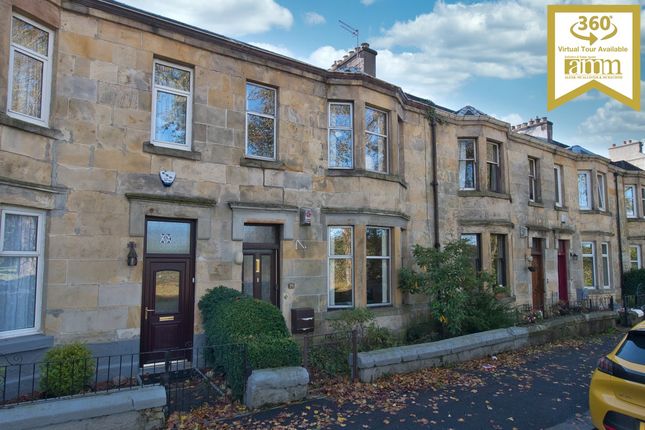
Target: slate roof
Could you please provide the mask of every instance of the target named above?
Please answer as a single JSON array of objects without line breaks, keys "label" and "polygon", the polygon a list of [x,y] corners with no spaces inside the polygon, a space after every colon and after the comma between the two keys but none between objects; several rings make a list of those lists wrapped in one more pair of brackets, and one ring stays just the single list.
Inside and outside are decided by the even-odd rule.
[{"label": "slate roof", "polygon": [[611,161],[610,163],[615,166],[616,166],[624,170],[633,171],[643,171],[643,170],[636,166],[626,161],[622,160],[618,161]]},{"label": "slate roof", "polygon": [[463,107],[457,111],[456,112],[457,115],[468,116],[484,116],[488,115],[486,114],[474,107],[469,105]]}]

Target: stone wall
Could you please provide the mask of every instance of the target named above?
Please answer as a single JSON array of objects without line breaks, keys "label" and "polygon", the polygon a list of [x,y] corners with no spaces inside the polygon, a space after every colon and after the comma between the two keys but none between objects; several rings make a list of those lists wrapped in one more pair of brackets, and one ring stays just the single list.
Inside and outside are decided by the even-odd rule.
[{"label": "stone wall", "polygon": [[528,327],[514,327],[487,331],[434,342],[358,353],[357,362],[360,380],[364,382],[372,382],[382,376],[393,374],[407,373],[424,368],[442,366],[496,354],[532,345],[539,345],[557,339],[601,333],[615,327],[616,311],[607,311],[559,318]]},{"label": "stone wall", "polygon": [[103,393],[81,397],[62,398],[33,403],[20,404],[0,410],[0,427],[17,430],[33,430],[42,429],[71,430],[81,428],[103,429],[107,430],[118,428],[126,429],[151,430],[163,428],[165,418],[163,409],[166,404],[166,390],[161,386],[148,386],[146,387],[108,393]]},{"label": "stone wall", "polygon": [[287,367],[281,368],[254,370],[247,380],[246,389],[244,397],[244,404],[251,409],[256,409],[264,406],[281,404],[304,399],[307,395],[309,379],[309,375],[306,369],[299,367]]}]

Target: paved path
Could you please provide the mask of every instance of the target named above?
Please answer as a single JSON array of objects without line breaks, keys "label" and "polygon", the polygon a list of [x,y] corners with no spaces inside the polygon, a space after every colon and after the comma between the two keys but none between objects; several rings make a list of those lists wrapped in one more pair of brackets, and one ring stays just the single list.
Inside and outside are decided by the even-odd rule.
[{"label": "paved path", "polygon": [[[454,369],[465,377],[479,379],[481,383],[473,387],[466,384],[421,390],[401,399],[400,407],[390,411],[375,409],[370,410],[349,402],[340,407],[329,399],[320,399],[258,413],[239,419],[217,424],[215,428],[227,428],[227,424],[246,429],[297,428],[364,429],[410,429],[425,428],[448,429],[581,429],[588,430],[592,428],[588,416],[588,385],[591,374],[599,358],[611,350],[621,336],[617,332],[569,346],[558,347],[532,356],[520,366],[509,366],[495,365],[495,360],[488,364],[479,362],[474,366]],[[320,420],[323,415],[328,418]]]}]

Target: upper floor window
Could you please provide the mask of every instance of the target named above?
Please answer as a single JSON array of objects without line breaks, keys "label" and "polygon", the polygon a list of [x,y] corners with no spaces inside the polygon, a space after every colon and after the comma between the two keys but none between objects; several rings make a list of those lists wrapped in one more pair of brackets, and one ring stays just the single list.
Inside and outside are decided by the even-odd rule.
[{"label": "upper floor window", "polygon": [[40,327],[42,279],[44,261],[43,257],[44,243],[43,227],[44,223],[44,214],[40,212],[34,212],[21,209],[0,208],[0,275],[0,332],[0,338],[28,334],[37,332]]},{"label": "upper floor window", "polygon": [[473,139],[459,139],[459,188],[462,190],[476,190],[476,149],[475,145],[476,141]]},{"label": "upper floor window", "polygon": [[502,192],[501,181],[500,154],[500,145],[489,141],[487,144],[487,161],[486,159],[488,174],[488,190],[495,192]]},{"label": "upper floor window", "polygon": [[366,293],[368,305],[380,305],[390,303],[390,229],[381,227],[371,227],[367,226],[366,231]]},{"label": "upper floor window", "polygon": [[602,211],[606,211],[606,183],[605,174],[597,174],[597,180],[598,202],[598,209]]},{"label": "upper floor window", "polygon": [[385,173],[388,171],[387,149],[387,113],[372,108],[366,107],[365,111],[366,135],[365,133],[366,144],[365,161],[367,170]]},{"label": "upper floor window", "polygon": [[554,168],[555,193],[555,207],[563,207],[563,191],[562,170],[562,166],[558,165],[555,165]]},{"label": "upper floor window", "polygon": [[501,286],[507,286],[507,263],[506,240],[506,235],[498,234],[490,234],[490,252],[492,263],[493,274],[495,277],[497,284]]},{"label": "upper floor window", "polygon": [[582,251],[583,273],[583,285],[586,287],[596,287],[596,269],[595,246],[593,242],[581,242]]},{"label": "upper floor window", "polygon": [[641,207],[642,211],[641,213],[644,218],[645,216],[645,187],[641,187]]},{"label": "upper floor window", "polygon": [[586,171],[579,171],[578,174],[578,189],[579,205],[579,209],[586,210],[591,209],[591,195],[590,172]]},{"label": "upper floor window", "polygon": [[481,264],[481,235],[479,234],[463,233],[465,234],[461,234],[461,240],[466,241],[471,248],[472,254],[472,261],[473,267],[477,272],[481,272],[482,269]]},{"label": "upper floor window", "polygon": [[48,122],[51,90],[51,68],[53,45],[53,32],[31,20],[19,15],[13,14],[12,19],[8,82],[8,96],[7,111],[8,115],[36,124],[47,126]]},{"label": "upper floor window", "polygon": [[353,227],[349,226],[330,226],[328,229],[328,267],[329,307],[351,307],[353,304]]},{"label": "upper floor window", "polygon": [[529,187],[529,201],[534,202],[539,201],[539,193],[538,170],[538,159],[528,157],[528,161],[529,167],[528,171]]},{"label": "upper floor window", "polygon": [[191,150],[191,145],[193,82],[193,71],[185,67],[155,59],[153,71],[152,106],[152,144],[186,150]]},{"label": "upper floor window", "polygon": [[641,247],[638,245],[630,245],[629,250],[630,248],[630,270],[634,270],[638,269],[642,267],[641,256]]},{"label": "upper floor window", "polygon": [[353,120],[352,103],[347,103],[333,102],[329,104],[328,158],[329,168],[344,168],[351,169],[353,166]]},{"label": "upper floor window", "polygon": [[246,83],[246,156],[254,158],[272,160],[276,160],[276,89],[251,83]]},{"label": "upper floor window", "polygon": [[626,217],[633,218],[637,216],[636,201],[636,187],[633,185],[626,185],[624,191]]}]

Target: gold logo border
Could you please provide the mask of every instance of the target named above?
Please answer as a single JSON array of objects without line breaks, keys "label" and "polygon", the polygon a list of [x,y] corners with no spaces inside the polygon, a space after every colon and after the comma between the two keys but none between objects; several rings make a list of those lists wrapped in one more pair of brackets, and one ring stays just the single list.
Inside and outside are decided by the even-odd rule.
[{"label": "gold logo border", "polygon": [[[596,89],[617,100],[635,110],[640,111],[640,23],[640,5],[547,5],[547,88],[548,92],[547,99],[547,109],[552,110],[592,89]],[[632,98],[626,97],[596,80],[591,81],[557,99],[555,97],[555,15],[559,12],[578,12],[582,13],[591,12],[631,12],[633,20],[633,61],[634,69]]]}]

